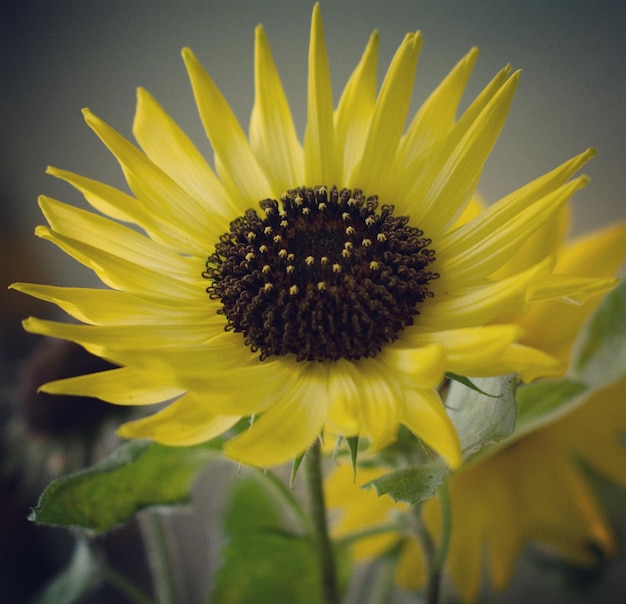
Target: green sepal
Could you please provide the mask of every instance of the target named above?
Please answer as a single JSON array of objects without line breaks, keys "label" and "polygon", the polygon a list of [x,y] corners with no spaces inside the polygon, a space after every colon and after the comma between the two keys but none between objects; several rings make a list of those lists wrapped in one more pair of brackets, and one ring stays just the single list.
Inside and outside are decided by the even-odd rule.
[{"label": "green sepal", "polygon": [[292,465],[291,473],[289,482],[290,488],[293,488],[297,474],[305,455],[306,451],[294,458]]},{"label": "green sepal", "polygon": [[359,443],[359,436],[346,437],[345,439],[347,444],[350,456],[353,471],[353,475],[356,476],[357,470],[358,447]]},{"label": "green sepal", "polygon": [[475,383],[467,377],[450,372],[446,372],[445,377],[452,381],[457,382],[485,396],[497,398],[497,395],[492,395],[484,391],[477,387]]},{"label": "green sepal", "polygon": [[147,507],[181,505],[189,502],[191,487],[197,475],[218,453],[221,444],[214,441],[190,447],[168,447],[144,440],[135,440],[122,445],[108,457],[88,469],[53,481],[44,491],[29,518],[36,523],[70,527],[80,527],[101,533],[127,521],[137,512]]}]

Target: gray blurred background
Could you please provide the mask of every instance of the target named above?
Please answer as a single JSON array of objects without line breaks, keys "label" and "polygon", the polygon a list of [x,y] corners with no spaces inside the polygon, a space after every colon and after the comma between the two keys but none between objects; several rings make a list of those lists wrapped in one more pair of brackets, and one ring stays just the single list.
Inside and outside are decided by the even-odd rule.
[{"label": "gray blurred background", "polygon": [[[208,156],[212,156],[199,121],[180,55],[181,47],[190,45],[225,94],[246,129],[253,100],[253,60],[254,26],[263,22],[301,135],[304,128],[309,32],[312,1],[291,0],[169,1],[129,0],[5,0],[0,7],[0,362],[2,397],[10,400],[18,363],[40,339],[24,335],[18,321],[29,314],[53,316],[54,308],[5,289],[7,284],[17,280],[73,285],[96,282],[87,271],[47,243],[33,237],[33,228],[43,221],[35,201],[40,194],[83,205],[75,190],[43,173],[50,164],[124,188],[117,163],[83,121],[80,108],[88,107],[130,139],[137,85],[149,89]],[[525,71],[505,129],[484,171],[479,189],[491,202],[588,147],[597,147],[599,154],[585,169],[592,183],[576,197],[573,229],[576,234],[626,219],[625,193],[626,189],[626,2],[622,0],[326,0],[321,4],[336,100],[356,64],[373,28],[380,31],[379,82],[406,31],[421,29],[424,36],[414,100],[415,109],[472,45],[482,50],[464,102],[468,102],[507,62]],[[25,513],[44,485],[16,485],[0,477],[0,591],[6,596],[9,582],[14,594],[32,592],[69,557],[69,543],[60,555],[57,532],[25,523]],[[195,552],[185,560],[201,594],[206,580],[206,551]],[[192,517],[182,529],[183,538],[192,543],[198,534]],[[206,510],[206,488],[198,487],[198,510]],[[503,597],[505,602],[528,601],[528,591],[521,590],[519,601]],[[50,555],[43,555],[47,538],[54,538]],[[0,405],[1,422],[12,404]],[[123,552],[137,552],[122,541]],[[547,595],[545,583],[534,590]],[[552,596],[546,602],[566,602]]]},{"label": "gray blurred background", "polygon": [[[226,95],[246,129],[253,100],[253,41],[255,24],[264,23],[301,134],[304,128],[308,39],[312,2],[295,0],[167,1],[127,0],[8,1],[3,4],[0,26],[1,70],[0,217],[47,275],[47,280],[70,284],[90,277],[47,243],[36,241],[31,232],[41,220],[35,200],[41,192],[65,201],[80,203],[79,196],[69,187],[43,173],[49,163],[112,184],[124,186],[116,162],[83,122],[80,109],[86,106],[130,138],[137,85],[151,91],[204,151],[211,155],[196,113],[180,54],[181,47],[190,45]],[[465,102],[481,89],[499,68],[508,63],[525,71],[507,124],[484,173],[480,188],[490,202],[591,145],[600,153],[586,169],[593,182],[576,197],[574,229],[578,232],[602,226],[626,215],[624,197],[626,186],[626,129],[624,110],[626,99],[626,4],[621,0],[482,0],[478,1],[376,0],[325,1],[321,3],[336,98],[357,62],[372,29],[379,28],[381,44],[379,67],[380,79],[405,32],[421,28],[425,41],[419,64],[414,106],[418,105],[473,44],[482,50]]]}]

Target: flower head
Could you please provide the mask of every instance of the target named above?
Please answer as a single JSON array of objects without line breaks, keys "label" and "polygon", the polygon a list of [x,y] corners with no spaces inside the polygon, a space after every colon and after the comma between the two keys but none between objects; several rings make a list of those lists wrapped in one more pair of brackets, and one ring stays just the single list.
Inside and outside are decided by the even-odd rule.
[{"label": "flower head", "polygon": [[[626,485],[626,452],[620,439],[626,430],[626,408],[623,403],[626,390],[626,379],[622,378],[618,383],[594,393],[580,406],[557,421],[510,441],[490,456],[460,468],[449,480],[453,527],[447,564],[449,574],[464,601],[476,601],[485,573],[496,590],[504,589],[510,580],[518,557],[528,542],[542,543],[577,564],[592,564],[595,550],[609,556],[616,549],[613,534],[604,512],[595,496],[584,467],[592,468],[617,484]],[[559,249],[557,261],[564,278],[575,270],[589,277],[610,276],[617,271],[626,253],[626,225],[622,224],[595,232]],[[526,328],[525,341],[566,359],[578,329],[600,301],[597,296],[584,305],[565,307],[549,302],[539,304],[520,320]],[[337,535],[389,523],[390,519],[409,506],[395,503],[388,497],[377,498],[373,490],[354,490],[347,476],[352,471],[344,465],[328,482],[330,504],[345,509],[336,527]],[[395,577],[402,586],[414,589],[423,584],[423,554],[415,538],[405,538]],[[357,546],[355,556],[373,557],[399,541],[398,532],[370,538]],[[437,497],[424,502],[422,511],[425,523],[436,535],[440,524]],[[534,245],[556,248],[561,244],[553,225],[536,233]],[[358,477],[362,485],[383,472],[385,468],[371,468]],[[514,262],[522,262],[530,251],[521,249]]]},{"label": "flower head", "polygon": [[[244,462],[263,466],[283,462],[305,450],[324,427],[344,436],[365,435],[375,448],[391,442],[402,423],[453,466],[460,462],[459,440],[435,389],[446,371],[477,376],[517,371],[526,379],[558,370],[556,359],[518,343],[522,331],[514,323],[487,324],[504,312],[524,312],[528,303],[548,297],[579,297],[590,292],[574,280],[548,288],[554,260],[547,254],[530,266],[503,277],[496,275],[521,242],[554,214],[587,180],[572,177],[594,152],[585,152],[461,224],[484,163],[503,126],[520,75],[503,68],[457,119],[458,105],[477,56],[475,49],[460,61],[405,127],[421,41],[420,33],[408,33],[395,54],[378,93],[376,83],[377,33],[373,34],[335,109],[319,6],[313,9],[309,58],[307,127],[301,143],[262,27],[256,30],[255,69],[256,98],[247,137],[223,96],[189,49],[182,51],[200,115],[215,154],[214,171],[175,123],[145,90],[139,90],[134,132],[139,149],[86,109],[85,120],[119,161],[133,195],[61,169],[48,170],[80,190],[100,216],[42,196],[40,204],[49,224],[36,231],[95,272],[108,289],[85,289],[19,284],[17,289],[55,303],[85,325],[27,319],[27,330],[73,341],[121,367],[110,371],[49,383],[45,391],[92,395],[122,406],[170,402],[156,414],[122,425],[121,436],[153,439],[168,445],[190,445],[222,435],[243,417],[253,417],[252,427],[226,443],[226,453]],[[609,282],[599,280],[590,289],[604,289]]]}]

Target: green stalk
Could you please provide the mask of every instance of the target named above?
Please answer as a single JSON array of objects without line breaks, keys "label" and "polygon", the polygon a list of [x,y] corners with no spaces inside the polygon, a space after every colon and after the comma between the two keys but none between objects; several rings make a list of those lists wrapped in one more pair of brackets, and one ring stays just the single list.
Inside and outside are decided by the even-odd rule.
[{"label": "green stalk", "polygon": [[104,576],[105,580],[127,599],[129,603],[136,604],[153,604],[153,601],[137,586],[111,566],[107,566],[104,571]]},{"label": "green stalk", "polygon": [[160,604],[177,604],[184,595],[182,589],[183,583],[175,545],[175,541],[172,529],[167,523],[168,519],[158,512],[148,510],[139,516],[141,529],[148,558],[157,599]]},{"label": "green stalk", "polygon": [[324,600],[325,604],[340,604],[340,599],[334,553],[331,540],[328,531],[327,518],[323,487],[322,457],[320,441],[316,440],[315,444],[308,450],[305,456],[307,488],[309,496],[312,522],[319,557]]},{"label": "green stalk", "polygon": [[441,512],[441,534],[439,547],[437,547],[421,516],[421,506],[416,506],[416,533],[424,553],[428,570],[428,576],[425,595],[425,604],[435,604],[439,602],[443,569],[446,561],[451,537],[452,521],[449,488],[445,480],[439,487],[439,497]]}]

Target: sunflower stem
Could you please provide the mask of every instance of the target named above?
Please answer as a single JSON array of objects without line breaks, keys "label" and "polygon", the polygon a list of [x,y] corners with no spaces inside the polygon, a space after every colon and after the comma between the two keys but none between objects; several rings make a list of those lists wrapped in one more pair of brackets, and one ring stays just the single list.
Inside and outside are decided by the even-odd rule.
[{"label": "sunflower stem", "polygon": [[131,581],[111,566],[107,566],[104,571],[105,580],[132,604],[153,604],[153,600]]},{"label": "sunflower stem", "polygon": [[316,440],[315,444],[308,450],[305,456],[307,485],[313,529],[319,556],[323,595],[325,604],[339,604],[340,601],[334,552],[328,530],[326,510],[323,487],[322,457],[320,441]]},{"label": "sunflower stem", "polygon": [[140,515],[140,525],[149,562],[154,587],[159,604],[176,604],[183,601],[181,569],[176,562],[178,558],[176,550],[173,530],[163,515],[156,511],[148,511]]},{"label": "sunflower stem", "polygon": [[421,505],[416,505],[416,533],[422,547],[426,561],[428,574],[425,597],[425,604],[437,604],[440,598],[441,582],[443,569],[446,561],[450,542],[452,526],[452,521],[449,488],[445,480],[439,487],[439,496],[441,515],[441,530],[439,547],[438,548],[423,520],[421,513]]}]

